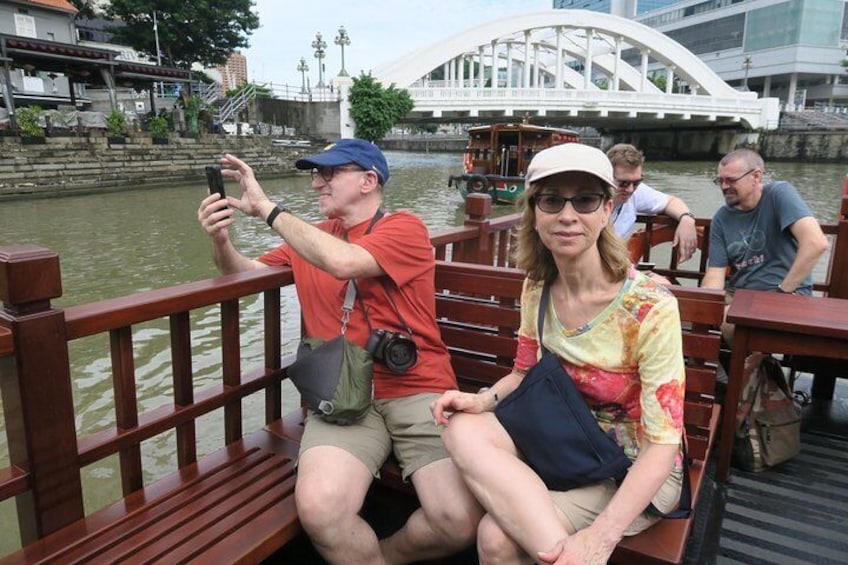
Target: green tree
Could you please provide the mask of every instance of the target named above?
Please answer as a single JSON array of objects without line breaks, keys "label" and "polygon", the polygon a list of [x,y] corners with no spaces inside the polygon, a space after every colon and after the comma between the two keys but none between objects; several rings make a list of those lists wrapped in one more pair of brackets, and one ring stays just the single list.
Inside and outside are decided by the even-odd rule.
[{"label": "green tree", "polygon": [[349,101],[351,105],[351,116],[355,122],[355,136],[361,138],[376,142],[382,140],[396,122],[402,118],[413,109],[414,104],[408,92],[404,89],[397,89],[394,84],[386,88],[369,74],[363,73],[358,77],[354,77],[350,92]]},{"label": "green tree", "polygon": [[231,52],[238,48],[249,46],[248,37],[259,25],[258,15],[251,10],[253,4],[252,0],[197,0],[190,2],[178,0],[112,0],[105,8],[105,15],[116,21],[116,25],[109,28],[116,41],[124,43],[156,59],[156,44],[153,29],[153,11],[157,14],[158,34],[163,64],[181,68],[189,68],[194,61],[208,67],[224,63]]},{"label": "green tree", "polygon": [[72,5],[79,10],[79,12],[76,17],[77,19],[82,18],[92,18],[96,16],[95,4],[93,0],[70,0]]},{"label": "green tree", "polygon": [[656,86],[659,90],[665,91],[667,80],[665,75],[652,75],[648,76],[648,80]]}]

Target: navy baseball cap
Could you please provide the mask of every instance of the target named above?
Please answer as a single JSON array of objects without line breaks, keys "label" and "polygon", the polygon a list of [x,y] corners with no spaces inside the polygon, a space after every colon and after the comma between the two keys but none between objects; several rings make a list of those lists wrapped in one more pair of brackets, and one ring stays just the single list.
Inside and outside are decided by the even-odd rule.
[{"label": "navy baseball cap", "polygon": [[296,168],[303,170],[321,167],[334,167],[352,163],[356,164],[366,170],[374,171],[377,175],[381,186],[385,185],[390,175],[386,159],[380,149],[374,144],[366,140],[354,138],[345,138],[325,147],[321,153],[299,159],[295,163]]}]

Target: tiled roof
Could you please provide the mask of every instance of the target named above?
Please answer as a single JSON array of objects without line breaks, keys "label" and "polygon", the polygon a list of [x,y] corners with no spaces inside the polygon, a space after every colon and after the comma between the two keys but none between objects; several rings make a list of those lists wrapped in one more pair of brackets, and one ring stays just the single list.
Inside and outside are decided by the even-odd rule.
[{"label": "tiled roof", "polygon": [[59,10],[68,12],[73,13],[77,13],[78,11],[71,3],[65,0],[27,0],[27,3],[41,5],[51,7]]}]

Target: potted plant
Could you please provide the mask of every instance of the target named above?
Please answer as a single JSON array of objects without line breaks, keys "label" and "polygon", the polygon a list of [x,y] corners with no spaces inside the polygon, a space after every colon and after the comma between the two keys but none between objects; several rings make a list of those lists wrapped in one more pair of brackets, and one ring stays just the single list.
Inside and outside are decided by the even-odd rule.
[{"label": "potted plant", "polygon": [[154,116],[148,120],[148,130],[153,140],[153,144],[168,144],[168,122],[166,118],[162,116]]},{"label": "potted plant", "polygon": [[41,106],[36,106],[23,107],[17,110],[16,115],[17,124],[21,134],[21,144],[32,144],[45,143],[44,129],[40,124],[40,119],[43,112]]},{"label": "potted plant", "polygon": [[120,110],[114,110],[106,117],[106,125],[108,141],[111,144],[124,144],[126,140],[127,127],[125,115]]}]

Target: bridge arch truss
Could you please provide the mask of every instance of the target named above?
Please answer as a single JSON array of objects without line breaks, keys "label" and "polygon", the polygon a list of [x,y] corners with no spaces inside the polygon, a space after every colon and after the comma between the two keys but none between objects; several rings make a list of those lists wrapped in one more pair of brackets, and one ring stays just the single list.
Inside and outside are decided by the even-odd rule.
[{"label": "bridge arch truss", "polygon": [[[711,127],[727,126],[750,129],[776,129],[780,112],[777,98],[758,99],[755,92],[740,92],[729,86],[699,58],[666,35],[629,19],[585,10],[552,10],[503,18],[485,23],[411,52],[374,70],[373,76],[387,86],[392,83],[409,91],[416,105],[408,119],[426,121],[499,121],[534,116],[535,120],[618,128],[639,128],[704,125]],[[648,78],[655,74],[665,77],[665,86],[661,89]]]}]

